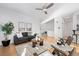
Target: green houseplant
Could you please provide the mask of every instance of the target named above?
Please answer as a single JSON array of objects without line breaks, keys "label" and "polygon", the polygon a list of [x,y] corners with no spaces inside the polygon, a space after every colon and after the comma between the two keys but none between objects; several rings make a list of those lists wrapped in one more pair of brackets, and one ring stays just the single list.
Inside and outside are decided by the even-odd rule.
[{"label": "green houseplant", "polygon": [[8,46],[10,42],[9,38],[8,40],[8,34],[9,36],[12,32],[14,28],[14,26],[12,22],[9,22],[3,25],[2,26],[2,30],[4,34],[5,38],[4,42],[3,40],[2,42],[3,46]]}]

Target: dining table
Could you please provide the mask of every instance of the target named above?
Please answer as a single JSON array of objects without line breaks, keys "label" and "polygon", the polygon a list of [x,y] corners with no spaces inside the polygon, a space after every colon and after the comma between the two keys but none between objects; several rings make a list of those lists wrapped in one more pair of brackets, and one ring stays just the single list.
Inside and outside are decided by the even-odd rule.
[{"label": "dining table", "polygon": [[59,44],[55,43],[50,45],[52,46],[52,47],[65,55],[65,52],[71,52],[73,49],[73,47],[70,47],[66,42],[63,46],[63,44],[61,45],[57,45]]}]

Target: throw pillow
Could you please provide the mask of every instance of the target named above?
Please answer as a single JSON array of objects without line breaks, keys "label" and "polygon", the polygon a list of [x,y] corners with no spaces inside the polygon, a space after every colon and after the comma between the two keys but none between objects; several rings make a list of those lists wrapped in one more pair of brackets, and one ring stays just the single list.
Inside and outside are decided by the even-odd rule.
[{"label": "throw pillow", "polygon": [[21,33],[18,33],[16,34],[18,38],[23,37]]},{"label": "throw pillow", "polygon": [[27,37],[28,36],[28,32],[22,32],[23,37]]}]

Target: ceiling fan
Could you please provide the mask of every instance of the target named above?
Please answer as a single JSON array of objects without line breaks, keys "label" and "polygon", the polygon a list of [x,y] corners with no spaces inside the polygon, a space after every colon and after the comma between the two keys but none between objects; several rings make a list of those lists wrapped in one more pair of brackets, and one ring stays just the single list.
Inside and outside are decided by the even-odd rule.
[{"label": "ceiling fan", "polygon": [[49,14],[47,12],[47,8],[48,9],[54,5],[54,3],[48,3],[50,4],[46,3],[42,8],[36,8],[36,10],[42,10],[45,14]]}]

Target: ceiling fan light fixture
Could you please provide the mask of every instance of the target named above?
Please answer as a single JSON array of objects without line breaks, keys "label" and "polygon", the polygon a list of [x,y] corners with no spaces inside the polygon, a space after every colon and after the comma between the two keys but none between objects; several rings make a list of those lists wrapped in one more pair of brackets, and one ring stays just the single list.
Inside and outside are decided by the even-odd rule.
[{"label": "ceiling fan light fixture", "polygon": [[43,9],[43,11],[46,15],[47,13],[47,9]]},{"label": "ceiling fan light fixture", "polygon": [[36,10],[42,10],[46,15],[47,13],[47,9],[48,9],[53,6],[54,3],[51,3],[47,5],[46,3],[42,8],[36,8]]},{"label": "ceiling fan light fixture", "polygon": [[47,9],[43,9],[43,11],[47,11]]}]

